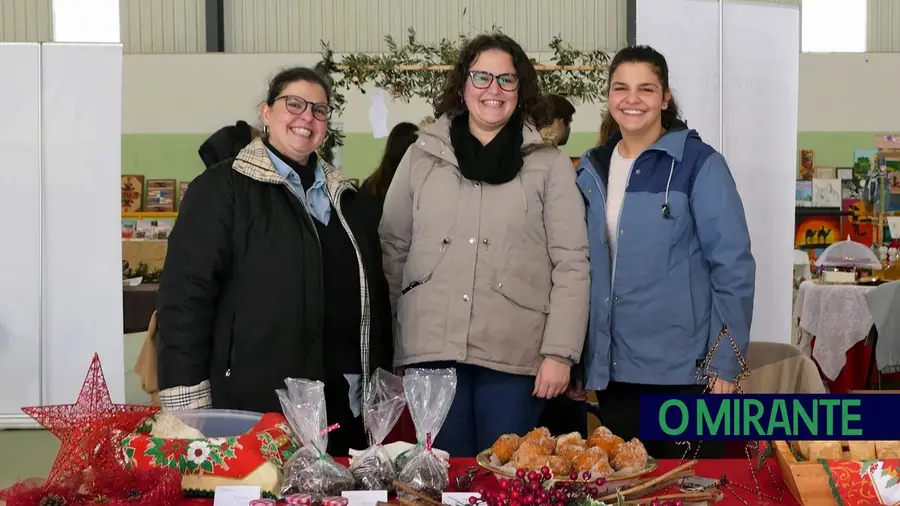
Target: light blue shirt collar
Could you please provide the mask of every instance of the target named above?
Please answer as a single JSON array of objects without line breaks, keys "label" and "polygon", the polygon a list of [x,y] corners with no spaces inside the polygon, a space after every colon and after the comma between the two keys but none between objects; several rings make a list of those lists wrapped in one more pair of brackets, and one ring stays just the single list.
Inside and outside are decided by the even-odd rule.
[{"label": "light blue shirt collar", "polygon": [[324,169],[317,163],[314,173],[315,180],[308,190],[304,190],[299,175],[285,162],[271,150],[267,148],[267,153],[277,173],[287,180],[294,194],[299,198],[313,218],[325,225],[329,223],[331,212],[331,202],[327,192]]}]

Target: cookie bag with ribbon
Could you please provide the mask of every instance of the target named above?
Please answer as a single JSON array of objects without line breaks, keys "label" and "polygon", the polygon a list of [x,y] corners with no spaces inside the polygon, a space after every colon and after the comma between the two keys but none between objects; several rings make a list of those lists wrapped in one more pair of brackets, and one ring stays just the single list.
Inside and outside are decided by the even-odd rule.
[{"label": "cookie bag with ribbon", "polygon": [[[762,498],[780,502],[783,496],[783,490],[776,479],[767,459],[771,451],[767,449],[768,445],[761,445],[759,441],[751,441],[745,445],[745,455],[753,482],[752,487],[735,482],[724,475],[717,479],[716,486],[729,492],[742,504],[749,506],[749,502],[740,495],[736,489],[741,489],[747,492],[754,493],[762,505]],[[734,394],[743,394],[742,383],[749,376],[750,371],[745,359],[727,326],[723,326],[702,362],[698,368],[697,379],[706,383],[703,393],[708,394],[713,391],[713,386],[719,378],[719,374],[711,369],[711,363],[721,345],[731,349],[739,365],[740,370],[734,378],[721,378],[734,384]],[[762,467],[766,470],[771,481],[775,484],[776,494],[772,495],[763,493],[760,486],[758,474]],[[698,441],[693,444],[688,441],[678,442],[686,447],[682,462],[688,458],[697,459],[703,441]]]},{"label": "cookie bag with ribbon", "polygon": [[379,368],[373,374],[368,392],[363,404],[363,417],[366,428],[374,442],[363,454],[353,459],[350,470],[356,481],[357,488],[361,490],[391,490],[397,473],[392,460],[382,444],[398,421],[406,405],[402,378]]},{"label": "cookie bag with ribbon", "polygon": [[348,469],[338,464],[326,453],[328,441],[328,433],[339,428],[337,424],[328,427],[323,382],[310,380],[289,378],[284,381],[288,389],[281,389],[276,391],[284,413],[296,436],[304,446],[293,455],[284,466],[284,480],[281,490],[282,497],[297,494],[309,494],[315,504],[319,504],[323,498],[340,495],[344,490],[353,490],[354,478]]},{"label": "cookie bag with ribbon", "polygon": [[401,470],[397,480],[416,492],[440,501],[444,491],[449,484],[448,470],[433,450],[432,444],[444,423],[455,396],[457,384],[456,369],[409,369],[404,376],[403,385],[407,404],[415,427],[417,442],[416,447],[397,461]]}]

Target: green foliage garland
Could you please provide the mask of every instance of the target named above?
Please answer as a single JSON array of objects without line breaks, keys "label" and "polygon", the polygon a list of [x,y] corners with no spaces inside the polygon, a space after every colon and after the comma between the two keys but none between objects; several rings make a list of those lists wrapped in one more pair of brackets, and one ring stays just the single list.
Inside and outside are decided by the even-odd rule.
[{"label": "green foliage garland", "polygon": [[[322,42],[322,59],[315,67],[332,80],[332,113],[338,115],[344,111],[346,100],[343,92],[354,87],[365,94],[364,86],[373,85],[390,93],[393,99],[409,100],[413,98],[422,98],[430,104],[441,94],[446,78],[445,73],[455,64],[462,45],[468,40],[462,34],[455,40],[444,39],[431,46],[417,40],[415,29],[409,28],[406,44],[401,46],[389,35],[384,38],[389,52],[375,55],[359,53],[344,56],[340,63],[335,62],[333,52],[326,42]],[[600,50],[579,51],[557,36],[548,45],[553,54],[548,65],[535,62],[541,87],[545,94],[557,94],[583,102],[604,103],[610,55]],[[330,164],[333,160],[334,147],[343,146],[344,134],[329,124],[328,134],[319,155]],[[491,32],[501,33],[496,27]]]}]

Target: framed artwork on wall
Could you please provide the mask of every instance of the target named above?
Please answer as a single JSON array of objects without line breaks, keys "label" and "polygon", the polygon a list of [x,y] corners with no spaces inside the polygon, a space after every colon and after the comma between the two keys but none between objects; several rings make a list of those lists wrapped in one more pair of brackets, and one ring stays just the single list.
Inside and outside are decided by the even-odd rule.
[{"label": "framed artwork on wall", "polygon": [[837,179],[836,168],[834,167],[826,167],[816,167],[815,178],[818,179]]},{"label": "framed artwork on wall", "polygon": [[795,237],[795,248],[809,249],[824,248],[839,240],[841,236],[841,225],[840,216],[802,216],[797,219],[797,223]]}]

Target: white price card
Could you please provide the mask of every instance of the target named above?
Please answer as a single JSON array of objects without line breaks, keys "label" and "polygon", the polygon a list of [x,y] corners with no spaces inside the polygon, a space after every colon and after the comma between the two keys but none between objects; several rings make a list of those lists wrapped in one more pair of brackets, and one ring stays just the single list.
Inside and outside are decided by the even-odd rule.
[{"label": "white price card", "polygon": [[473,492],[444,492],[442,498],[442,503],[446,505],[457,506],[468,506],[470,497],[474,497],[480,500],[480,494]]},{"label": "white price card", "polygon": [[377,490],[375,491],[346,491],[342,492],[342,497],[348,498],[348,506],[374,506],[380,502],[388,502],[388,492],[385,490]]},{"label": "white price card", "polygon": [[258,486],[219,486],[215,488],[214,499],[214,506],[247,506],[250,501],[260,499],[261,495],[261,488]]}]

